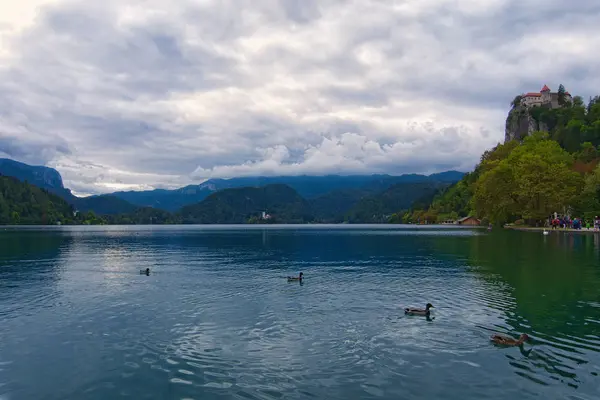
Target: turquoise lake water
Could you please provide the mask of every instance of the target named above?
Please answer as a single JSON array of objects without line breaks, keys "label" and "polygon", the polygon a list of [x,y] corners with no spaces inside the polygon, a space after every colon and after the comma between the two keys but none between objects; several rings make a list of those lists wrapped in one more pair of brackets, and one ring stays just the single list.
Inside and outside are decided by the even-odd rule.
[{"label": "turquoise lake water", "polygon": [[[144,227],[97,227],[5,228],[0,229],[0,399],[275,399],[599,399],[600,391],[600,235],[498,231],[443,227],[363,226],[242,227],[148,226]],[[498,348],[488,340],[495,331],[516,336],[525,331],[532,339],[522,347]],[[429,301],[436,307],[431,318],[403,316],[402,306],[423,306]],[[306,274],[303,284],[286,282],[286,275]],[[138,273],[149,266],[150,276]]]}]

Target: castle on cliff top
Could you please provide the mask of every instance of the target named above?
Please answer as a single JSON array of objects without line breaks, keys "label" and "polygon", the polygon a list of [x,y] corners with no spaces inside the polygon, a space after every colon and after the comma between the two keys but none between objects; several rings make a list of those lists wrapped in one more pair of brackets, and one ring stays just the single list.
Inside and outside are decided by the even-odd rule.
[{"label": "castle on cliff top", "polygon": [[[538,107],[544,105],[550,105],[550,108],[559,108],[560,106],[558,99],[558,92],[551,92],[550,88],[546,84],[542,89],[539,93],[533,92],[527,93],[522,95],[521,104],[527,107]],[[569,92],[565,92],[565,101],[572,102],[572,97]]]}]

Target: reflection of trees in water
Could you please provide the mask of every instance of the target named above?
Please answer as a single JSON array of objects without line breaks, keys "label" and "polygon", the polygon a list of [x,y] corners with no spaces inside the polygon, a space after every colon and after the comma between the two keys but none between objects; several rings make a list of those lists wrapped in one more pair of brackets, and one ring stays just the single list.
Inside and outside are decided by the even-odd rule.
[{"label": "reflection of trees in water", "polygon": [[44,258],[51,258],[56,256],[61,252],[63,247],[68,247],[72,241],[72,237],[68,234],[58,231],[7,231],[0,231],[0,262],[17,259],[25,259],[29,257]]},{"label": "reflection of trees in water", "polygon": [[58,267],[62,253],[72,245],[73,240],[71,236],[62,232],[38,231],[7,231],[0,232],[0,286],[13,287],[24,281],[37,282],[43,287],[46,281],[58,279]]},{"label": "reflection of trees in water", "polygon": [[548,380],[537,375],[543,370],[550,379],[561,381],[571,386],[579,386],[583,371],[576,371],[584,364],[599,359],[600,345],[597,339],[600,335],[600,308],[597,303],[600,290],[599,247],[599,235],[555,232],[546,237],[540,233],[500,231],[487,235],[476,236],[469,240],[456,238],[447,243],[440,241],[443,251],[453,253],[455,257],[465,258],[477,276],[496,287],[499,281],[509,285],[514,302],[504,305],[504,320],[517,332],[526,332],[535,337],[533,351],[526,357],[519,359],[506,355],[519,374],[533,380]]},{"label": "reflection of trees in water", "polygon": [[382,261],[376,268],[393,268],[397,266],[398,255],[429,257],[434,251],[431,237],[400,234],[387,231],[376,232],[370,231],[363,232],[356,230],[343,231],[338,229],[316,231],[311,229],[292,229],[278,230],[272,229],[244,229],[237,231],[217,230],[197,231],[192,234],[176,235],[169,237],[156,237],[142,240],[160,240],[162,246],[187,252],[192,250],[201,252],[207,257],[210,253],[219,254],[235,255],[236,262],[251,262],[255,260],[260,264],[256,268],[289,269],[289,263],[324,262],[343,262],[354,263],[368,255]]}]

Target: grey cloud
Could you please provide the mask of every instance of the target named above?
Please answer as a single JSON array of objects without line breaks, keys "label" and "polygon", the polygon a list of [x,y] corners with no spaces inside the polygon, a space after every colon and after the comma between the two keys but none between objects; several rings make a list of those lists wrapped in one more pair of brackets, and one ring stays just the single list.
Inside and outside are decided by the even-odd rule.
[{"label": "grey cloud", "polygon": [[[71,6],[57,7],[48,11],[38,24],[19,41],[18,45],[23,48],[24,63],[16,70],[34,82],[37,70],[45,65],[73,70],[91,81],[99,80],[101,90],[108,90],[107,95],[133,99],[143,95],[163,95],[172,91],[189,91],[214,88],[230,84],[227,79],[212,79],[210,73],[215,71],[233,75],[230,61],[212,49],[198,45],[183,45],[181,21],[165,21],[124,29],[117,26],[115,13],[100,7],[88,8],[87,3],[77,3]],[[50,88],[71,89],[76,77],[63,74],[58,81],[44,83]],[[77,62],[82,68],[72,68],[71,62]]]},{"label": "grey cloud", "polygon": [[[12,55],[0,70],[0,153],[30,162],[56,165],[77,192],[110,191],[116,185],[171,187],[212,176],[227,176],[233,174],[421,172],[453,168],[471,168],[483,150],[503,139],[503,119],[512,98],[520,92],[563,83],[571,93],[589,97],[600,84],[600,60],[593,45],[598,43],[600,4],[592,0],[576,0],[569,3],[559,0],[496,0],[484,6],[472,1],[362,1],[224,0],[216,2],[179,1],[168,6],[157,0],[106,0],[100,3],[77,0],[44,7],[33,25],[12,39],[9,51]],[[574,45],[560,41],[575,37]]]},{"label": "grey cloud", "polygon": [[288,18],[296,22],[301,23],[305,23],[313,21],[319,18],[321,14],[319,8],[319,3],[315,0],[305,0],[301,1],[291,0],[280,0],[282,6]]},{"label": "grey cloud", "polygon": [[23,162],[35,164],[46,164],[55,158],[60,155],[68,155],[72,154],[71,150],[66,142],[58,138],[41,138],[37,140],[31,140],[22,132],[15,135],[9,135],[2,132],[0,127],[0,153],[4,157],[11,158]]},{"label": "grey cloud", "polygon": [[378,107],[387,105],[390,100],[390,94],[383,88],[370,88],[370,90],[363,90],[347,88],[337,88],[331,87],[323,91],[325,96],[335,99],[337,104],[358,104],[373,107]]}]

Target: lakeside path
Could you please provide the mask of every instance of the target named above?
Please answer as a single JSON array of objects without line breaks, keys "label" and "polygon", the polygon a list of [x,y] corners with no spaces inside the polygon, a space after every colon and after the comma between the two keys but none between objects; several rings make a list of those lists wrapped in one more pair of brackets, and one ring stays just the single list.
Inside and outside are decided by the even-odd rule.
[{"label": "lakeside path", "polygon": [[600,234],[600,231],[596,231],[592,228],[589,229],[585,228],[580,229],[562,228],[553,229],[545,227],[538,227],[516,226],[505,226],[504,229],[509,229],[523,231],[537,231],[541,232],[545,229],[551,232],[555,232],[562,233],[560,232],[571,233],[581,233],[585,234],[587,233],[591,234],[595,233]]}]

